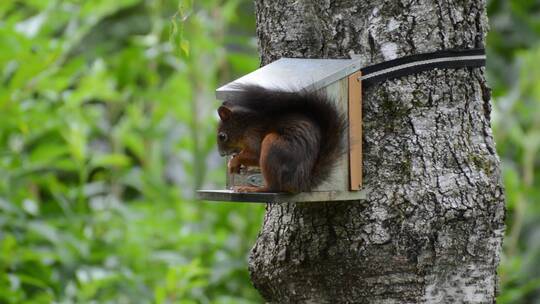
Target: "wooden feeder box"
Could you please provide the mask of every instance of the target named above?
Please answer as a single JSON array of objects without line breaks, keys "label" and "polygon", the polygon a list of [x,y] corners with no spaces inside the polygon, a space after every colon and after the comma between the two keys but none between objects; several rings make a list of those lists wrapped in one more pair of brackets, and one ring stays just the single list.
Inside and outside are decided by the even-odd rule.
[{"label": "wooden feeder box", "polygon": [[[255,84],[267,88],[320,90],[336,103],[341,111],[348,114],[349,124],[349,134],[348,138],[349,152],[336,159],[334,169],[329,178],[322,184],[311,192],[305,192],[296,194],[280,193],[240,193],[229,190],[201,190],[197,191],[198,198],[204,200],[248,202],[266,202],[270,203],[291,202],[312,202],[358,200],[365,199],[365,193],[362,188],[362,94],[360,64],[359,60],[349,59],[310,59],[282,58],[217,89],[215,94],[219,100],[234,100],[238,93],[237,84]],[[227,189],[240,185],[262,186],[263,179],[258,168],[249,168],[238,174],[227,174]]]}]

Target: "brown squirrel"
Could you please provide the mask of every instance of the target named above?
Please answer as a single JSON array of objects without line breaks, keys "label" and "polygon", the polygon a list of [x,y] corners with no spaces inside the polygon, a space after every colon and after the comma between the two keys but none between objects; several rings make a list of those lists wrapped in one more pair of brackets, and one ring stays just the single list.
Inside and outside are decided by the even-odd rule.
[{"label": "brown squirrel", "polygon": [[294,193],[311,190],[327,178],[337,157],[344,152],[344,138],[347,123],[344,114],[340,112],[332,101],[323,94],[304,90],[299,92],[271,89],[253,85],[242,85],[238,87],[239,95],[235,100],[226,100],[218,109],[220,120],[217,136],[219,155],[233,155],[228,164],[229,173],[237,173],[242,166],[259,166],[265,183],[265,187],[235,187],[236,192],[285,192]]}]

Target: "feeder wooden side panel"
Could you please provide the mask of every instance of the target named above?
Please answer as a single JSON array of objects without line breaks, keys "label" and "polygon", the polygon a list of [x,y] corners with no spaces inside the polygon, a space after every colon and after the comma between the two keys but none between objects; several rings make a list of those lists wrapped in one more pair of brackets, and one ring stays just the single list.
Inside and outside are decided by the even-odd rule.
[{"label": "feeder wooden side panel", "polygon": [[362,104],[362,83],[360,79],[362,75],[361,70],[352,74],[348,77],[349,87],[348,85],[349,105],[349,143],[350,179],[350,190],[356,191],[361,189],[362,185]]},{"label": "feeder wooden side panel", "polygon": [[[347,152],[337,158],[336,158],[333,170],[328,179],[313,191],[349,191],[349,160]],[[324,93],[328,96],[330,100],[333,100],[337,103],[338,109],[344,113],[348,113],[349,102],[348,101],[348,78],[346,77],[333,83],[322,89]],[[344,145],[347,147],[349,143],[346,135],[344,141]]]}]

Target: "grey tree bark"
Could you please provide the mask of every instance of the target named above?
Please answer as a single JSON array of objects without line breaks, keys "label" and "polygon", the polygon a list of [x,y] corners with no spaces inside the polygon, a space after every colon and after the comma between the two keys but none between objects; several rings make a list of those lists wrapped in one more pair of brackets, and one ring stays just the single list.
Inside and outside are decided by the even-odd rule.
[{"label": "grey tree bark", "polygon": [[[504,197],[498,160],[490,126],[490,96],[483,69],[433,70],[385,82],[364,91],[364,170],[365,188],[369,191],[367,201],[348,203],[295,204],[267,205],[263,227],[250,255],[249,264],[252,281],[263,297],[270,303],[494,303],[497,290],[497,273],[504,227]],[[359,54],[365,65],[413,54],[452,48],[476,48],[484,46],[487,27],[485,1],[438,0],[398,1],[368,0],[364,1],[256,0],[257,27],[262,63],[266,64],[281,57],[346,58],[352,52]]]}]

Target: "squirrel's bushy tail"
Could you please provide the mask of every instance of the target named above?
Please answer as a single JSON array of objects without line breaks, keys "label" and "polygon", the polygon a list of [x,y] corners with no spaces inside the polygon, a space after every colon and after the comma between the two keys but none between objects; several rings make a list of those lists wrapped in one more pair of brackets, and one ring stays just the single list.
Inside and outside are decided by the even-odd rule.
[{"label": "squirrel's bushy tail", "polygon": [[297,92],[285,90],[273,89],[268,89],[254,85],[240,85],[235,88],[239,90],[238,98],[233,101],[225,101],[231,104],[241,106],[253,111],[264,114],[267,118],[278,117],[285,114],[298,114],[306,116],[315,122],[320,129],[321,135],[320,147],[318,157],[310,178],[310,187],[311,189],[319,185],[326,180],[331,172],[338,157],[342,155],[346,150],[345,141],[347,126],[347,119],[346,114],[339,110],[334,101],[322,93],[304,90],[297,91]]}]

